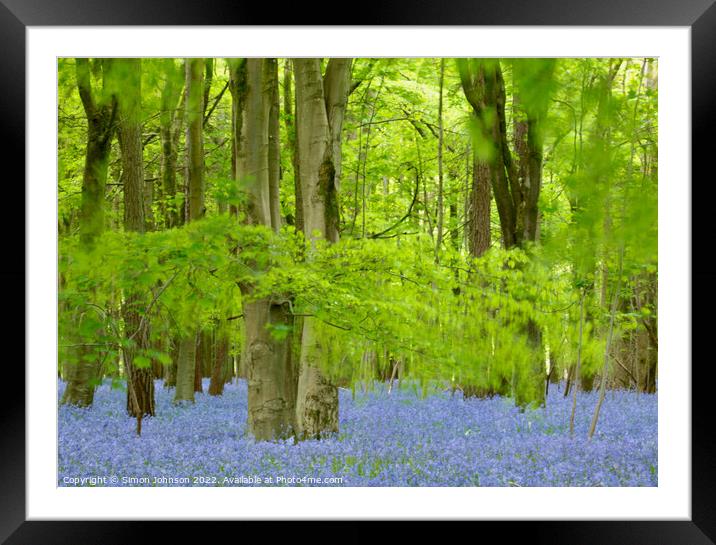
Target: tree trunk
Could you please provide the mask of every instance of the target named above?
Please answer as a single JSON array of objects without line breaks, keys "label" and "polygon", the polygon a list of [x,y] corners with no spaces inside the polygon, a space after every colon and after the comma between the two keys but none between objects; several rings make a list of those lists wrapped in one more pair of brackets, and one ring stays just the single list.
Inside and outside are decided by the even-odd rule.
[{"label": "tree trunk", "polygon": [[[252,284],[241,285],[245,333],[244,361],[248,385],[248,431],[258,440],[270,440],[290,436],[294,430],[295,395],[291,366],[290,348],[293,319],[284,296],[255,298]],[[281,219],[278,213],[278,180],[280,156],[278,146],[278,81],[276,60],[250,58],[237,68],[236,80],[245,82],[242,87],[237,86],[236,101],[241,124],[237,129],[237,178],[246,184],[248,195],[246,221],[252,225],[263,225],[278,231]]]},{"label": "tree trunk", "polygon": [[468,237],[470,256],[480,257],[491,247],[491,226],[490,222],[491,208],[491,170],[489,164],[480,160],[473,147],[473,176],[469,202],[468,225],[469,233]]},{"label": "tree trunk", "polygon": [[[81,193],[80,218],[79,227],[81,245],[85,251],[92,251],[98,238],[104,230],[104,205],[107,174],[112,139],[116,128],[116,96],[108,91],[112,60],[107,59],[98,61],[102,70],[103,87],[95,96],[91,84],[89,59],[77,58],[76,63],[76,73],[78,89],[87,119],[87,141]],[[96,382],[101,378],[98,372],[98,361],[93,356],[93,352],[86,347],[80,346],[76,352],[77,361],[67,366],[67,385],[60,403],[81,406],[92,406]]]},{"label": "tree trunk", "polygon": [[633,351],[634,368],[638,390],[645,393],[656,393],[658,350],[658,323],[656,315],[657,303],[657,282],[656,273],[642,273],[634,279],[633,298],[633,310],[641,315],[637,329],[632,332],[634,346]]},{"label": "tree trunk", "polygon": [[436,263],[442,246],[444,219],[444,192],[443,159],[443,139],[444,135],[443,126],[443,97],[444,77],[445,59],[441,57],[440,62],[439,91],[438,116],[438,153],[437,157],[438,161],[437,216],[437,230],[435,254]]},{"label": "tree trunk", "polygon": [[188,170],[188,208],[187,221],[193,221],[201,218],[205,215],[204,194],[204,156],[203,133],[203,71],[204,65],[201,59],[186,59],[186,90],[185,99],[187,126],[186,142]]},{"label": "tree trunk", "polygon": [[213,80],[214,68],[214,58],[204,58],[204,66],[205,76],[203,82],[202,112],[202,125],[206,117],[206,111],[210,96],[211,88]]},{"label": "tree trunk", "polygon": [[[185,70],[186,84],[185,95],[187,184],[188,194],[185,218],[187,222],[198,220],[204,216],[204,168],[203,135],[203,87],[204,63],[202,59],[185,59]],[[197,332],[196,328],[191,328],[180,341],[180,355],[177,366],[177,383],[175,395],[175,402],[189,400],[193,402],[196,385],[196,373],[197,369],[196,354]]]},{"label": "tree trunk", "polygon": [[178,357],[174,403],[189,401],[194,402],[195,380],[196,340],[195,332],[179,340]]},{"label": "tree trunk", "polygon": [[298,437],[303,439],[320,437],[339,431],[338,416],[338,389],[321,370],[322,359],[328,355],[315,334],[315,318],[305,318],[302,334],[300,364],[296,404]]},{"label": "tree trunk", "polygon": [[606,385],[608,373],[609,361],[611,344],[613,336],[614,324],[621,285],[621,278],[623,270],[623,260],[624,250],[622,246],[620,250],[617,282],[614,291],[610,312],[610,319],[604,355],[604,362],[602,370],[598,400],[592,418],[587,438],[591,439],[595,433],[601,407],[605,398]]},{"label": "tree trunk", "polygon": [[224,385],[226,381],[228,373],[228,348],[229,346],[227,333],[221,329],[217,329],[213,363],[208,394],[214,396],[218,396],[223,394]]},{"label": "tree trunk", "polygon": [[[296,105],[297,162],[299,169],[299,179],[302,196],[302,212],[305,236],[313,241],[321,237],[333,242],[338,241],[338,204],[335,180],[336,172],[340,172],[340,164],[336,165],[336,160],[340,161],[340,155],[336,156],[335,150],[340,147],[340,136],[349,86],[350,59],[331,59],[327,65],[325,82],[322,78],[319,59],[293,59],[296,81]],[[338,430],[338,390],[321,371],[322,360],[328,356],[316,334],[314,317],[306,317],[303,321],[302,340],[296,404],[296,430],[299,438],[316,438]]]},{"label": "tree trunk", "polygon": [[280,230],[282,223],[280,197],[281,163],[280,150],[280,128],[279,119],[280,111],[278,77],[278,64],[276,59],[265,59],[266,83],[269,95],[268,138],[268,171],[269,193],[270,224],[276,233]]},{"label": "tree trunk", "polygon": [[[350,85],[350,76],[352,59],[342,58],[335,58],[329,60],[326,70],[323,84],[328,122],[330,133],[334,170],[334,184],[337,194],[340,190],[340,184],[342,180],[342,127],[344,121]],[[335,240],[328,238],[333,242],[337,242],[337,228]]]},{"label": "tree trunk", "polygon": [[174,59],[164,59],[164,74],[166,79],[161,96],[160,131],[162,150],[161,162],[162,186],[164,195],[162,207],[166,228],[172,228],[180,224],[180,214],[176,200],[177,191],[176,182],[177,156],[177,142],[175,138],[175,122],[177,105],[182,91],[181,79],[183,75],[176,67]]},{"label": "tree trunk", "polygon": [[231,383],[236,375],[236,360],[235,356],[230,353],[231,345],[232,344],[227,341],[226,345],[228,357],[226,358],[226,362],[224,380],[225,384]]},{"label": "tree trunk", "polygon": [[179,339],[173,336],[170,340],[170,347],[171,363],[165,366],[164,383],[164,388],[169,388],[176,387],[177,371],[177,367],[179,356]]},{"label": "tree trunk", "polygon": [[292,88],[293,72],[291,59],[285,59],[284,70],[283,88],[284,106],[284,116],[286,133],[287,145],[290,154],[293,171],[295,198],[295,215],[293,219],[290,223],[294,224],[297,230],[303,231],[302,200],[298,173],[300,168],[297,163],[296,148],[296,135],[294,113],[294,101],[292,97]]},{"label": "tree trunk", "polygon": [[[241,138],[243,122],[244,103],[246,95],[246,59],[235,59],[231,58],[226,60],[229,67],[229,89],[232,99],[232,113],[231,134],[232,148],[231,159],[232,177],[237,183],[237,190],[239,181],[238,172],[239,150],[241,146]],[[230,203],[230,214],[236,216],[238,213],[238,208],[236,203]]]},{"label": "tree trunk", "polygon": [[203,393],[203,387],[202,383],[203,373],[203,368],[207,356],[205,342],[205,332],[200,330],[197,334],[197,342],[195,356],[194,381],[194,393]]},{"label": "tree trunk", "polygon": [[[488,126],[483,126],[481,120],[491,118],[484,112],[488,110],[493,112],[492,119],[497,120],[494,111],[496,107],[491,94],[493,86],[489,87],[486,80],[489,76],[487,68],[483,64],[472,65],[462,62],[460,66],[461,80],[464,92],[473,109],[473,120],[476,125],[472,148],[472,181],[467,204],[466,216],[467,220],[467,236],[468,250],[471,256],[480,257],[490,248],[491,240],[490,216],[491,212],[491,188],[497,175],[496,172],[501,165],[492,137],[494,129]],[[462,385],[463,397],[492,397],[497,394],[504,395],[509,394],[509,384],[506,380],[501,382],[499,387],[483,386],[467,383]]]},{"label": "tree trunk", "polygon": [[[143,150],[141,128],[141,59],[116,59],[115,66],[122,79],[122,90],[118,98],[120,115],[119,136],[123,172],[122,176],[124,191],[124,231],[143,233],[145,229]],[[127,409],[130,415],[139,419],[145,415],[154,416],[154,385],[151,365],[137,367],[134,362],[137,353],[149,348],[149,330],[148,317],[141,314],[143,301],[141,295],[136,293],[127,293],[122,308],[125,325],[125,333],[129,342],[123,351],[127,377]]]},{"label": "tree trunk", "polygon": [[246,323],[246,369],[248,385],[248,430],[258,440],[269,440],[288,437],[294,433],[295,404],[295,385],[292,379],[291,334],[285,332],[292,326],[293,320],[288,305],[266,298],[244,303],[244,312]]},{"label": "tree trunk", "polygon": [[[514,141],[519,163],[515,168],[508,142],[505,110],[506,96],[500,61],[490,60],[459,61],[460,75],[464,91],[479,121],[477,131],[479,135],[476,145],[479,160],[486,163],[482,169],[485,175],[490,177],[500,220],[503,244],[506,249],[523,246],[525,241],[536,242],[538,218],[538,201],[541,183],[543,137],[541,126],[549,100],[554,61],[548,59],[528,64],[518,60],[513,63],[513,73],[515,81],[514,124]],[[530,318],[525,326],[524,333],[533,349],[533,357],[524,367],[515,370],[513,387],[516,403],[522,407],[529,403],[544,404],[544,386],[545,373],[540,328]],[[523,95],[529,96],[531,100],[523,100]]]}]

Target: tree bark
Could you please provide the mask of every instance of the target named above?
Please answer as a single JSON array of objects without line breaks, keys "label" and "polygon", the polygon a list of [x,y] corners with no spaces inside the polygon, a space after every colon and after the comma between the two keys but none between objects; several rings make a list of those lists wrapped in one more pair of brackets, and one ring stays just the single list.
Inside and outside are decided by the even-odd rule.
[{"label": "tree bark", "polygon": [[[491,190],[504,170],[497,140],[495,136],[497,132],[497,106],[495,96],[494,68],[492,64],[475,61],[460,61],[459,66],[463,90],[473,110],[472,181],[466,209],[468,251],[472,257],[481,257],[491,247]],[[509,383],[503,378],[497,387],[462,384],[464,397],[492,397],[498,394],[506,396],[509,392]]]},{"label": "tree bark", "polygon": [[[187,184],[188,194],[185,218],[187,222],[198,220],[204,216],[204,157],[203,134],[203,78],[205,65],[202,59],[185,59],[185,73],[186,83],[185,96]],[[175,394],[175,402],[194,401],[194,393],[196,385],[196,354],[197,332],[196,328],[191,328],[180,341],[180,355],[177,365],[177,384]]]},{"label": "tree bark", "polygon": [[[293,59],[296,81],[296,104],[297,162],[299,169],[299,180],[302,196],[302,212],[305,236],[312,241],[323,238],[333,242],[337,242],[339,221],[336,179],[336,172],[340,173],[339,154],[334,153],[340,146],[340,136],[349,86],[350,59],[331,59],[327,65],[325,82],[321,74],[320,59]],[[303,324],[296,405],[296,430],[299,438],[317,438],[329,433],[338,431],[338,391],[321,370],[322,360],[329,356],[317,336],[315,318],[305,316]]]},{"label": "tree bark", "polygon": [[472,184],[469,202],[468,225],[469,233],[468,238],[470,255],[480,258],[491,246],[491,226],[490,222],[491,208],[491,170],[489,164],[480,160],[473,147],[473,169]]},{"label": "tree bark", "polygon": [[[116,59],[114,64],[118,74],[122,76],[121,89],[118,99],[120,117],[119,132],[122,166],[122,176],[124,191],[124,230],[130,232],[143,233],[145,229],[143,149],[141,127],[141,59]],[[149,326],[146,316],[142,317],[142,298],[140,293],[126,293],[122,311],[128,344],[123,349],[125,366],[127,374],[127,410],[130,415],[139,419],[145,415],[154,416],[154,385],[151,366],[136,367],[134,360],[138,353],[149,348]]]},{"label": "tree bark", "polygon": [[203,386],[202,382],[203,376],[203,369],[206,363],[206,360],[208,356],[206,349],[206,337],[205,339],[206,332],[202,330],[197,332],[197,343],[195,355],[194,391],[196,393],[203,393]]},{"label": "tree bark", "polygon": [[[252,284],[241,285],[243,312],[246,332],[244,354],[246,374],[248,383],[248,431],[258,440],[272,440],[290,436],[294,431],[295,405],[295,386],[292,380],[291,337],[293,318],[285,297],[280,295],[256,298]],[[241,123],[237,130],[237,178],[247,189],[246,221],[251,225],[262,225],[277,231],[280,227],[281,218],[278,212],[278,180],[280,156],[278,146],[278,88],[277,65],[275,59],[261,59],[251,58],[236,69],[244,74],[236,74],[236,80],[245,82],[234,95]]]},{"label": "tree bark", "polygon": [[246,353],[247,362],[246,369],[248,385],[248,430],[258,440],[272,440],[291,436],[294,432],[295,406],[295,384],[292,378],[291,333],[282,338],[276,338],[277,327],[291,329],[294,320],[287,304],[267,298],[244,302],[244,314],[246,321],[246,336],[247,340]]},{"label": "tree bark", "polygon": [[[229,88],[232,99],[232,120],[231,129],[232,151],[231,155],[232,167],[232,177],[237,183],[236,187],[238,188],[239,177],[238,173],[239,157],[239,150],[241,145],[244,105],[246,94],[246,59],[230,59],[226,59],[229,67]],[[230,203],[230,213],[235,216],[238,214],[238,208],[236,203]]]},{"label": "tree bark", "polygon": [[350,86],[350,75],[352,63],[352,59],[344,58],[329,59],[324,78],[324,89],[327,117],[331,135],[331,141],[334,169],[334,184],[337,194],[340,190],[340,184],[342,180],[342,130]]},{"label": "tree bark", "polygon": [[511,189],[517,189],[512,179],[510,151],[504,147],[507,143],[504,119],[505,90],[499,60],[462,60],[459,65],[462,84],[466,97],[473,108],[476,120],[475,135],[475,146],[477,155],[480,161],[485,163],[485,171],[489,177],[496,203],[500,222],[503,246],[510,249],[518,244],[516,233],[516,211]]},{"label": "tree bark", "polygon": [[458,65],[464,93],[473,110],[473,179],[469,202],[469,234],[468,239],[471,255],[479,257],[489,248],[491,236],[490,229],[490,211],[491,189],[494,189],[503,235],[503,242],[506,248],[514,244],[510,226],[513,222],[514,210],[507,186],[501,147],[502,140],[499,134],[498,108],[496,92],[497,83],[495,72],[499,67],[498,61],[461,60]]},{"label": "tree bark", "polygon": [[284,116],[288,150],[290,154],[293,169],[295,200],[295,215],[292,221],[288,222],[294,224],[297,230],[303,231],[303,209],[301,191],[299,180],[299,166],[297,162],[296,149],[296,134],[294,112],[294,101],[292,97],[292,89],[293,71],[291,59],[285,59],[284,70],[283,88],[284,106]]},{"label": "tree bark", "polygon": [[[77,58],[76,63],[76,74],[78,90],[87,119],[87,141],[81,193],[80,218],[79,226],[80,240],[83,250],[88,252],[94,249],[97,240],[104,230],[104,209],[105,191],[111,143],[116,129],[116,112],[117,108],[116,95],[111,92],[110,83],[112,61],[108,59],[94,61],[99,63],[102,73],[103,88],[95,94],[92,88],[89,59]],[[80,406],[92,406],[96,381],[100,379],[97,361],[88,347],[80,346],[76,352],[77,361],[67,366],[67,384],[60,403]]]},{"label": "tree bark", "polygon": [[216,328],[216,338],[214,355],[208,394],[214,396],[218,396],[223,394],[224,385],[225,385],[228,373],[228,354],[229,342],[227,333],[220,328]]},{"label": "tree bark", "polygon": [[438,167],[437,222],[437,229],[435,255],[436,262],[437,262],[439,253],[442,246],[444,218],[444,192],[443,159],[443,140],[444,136],[443,125],[443,97],[444,77],[445,59],[441,57],[440,62],[439,91],[438,118]]},{"label": "tree bark", "polygon": [[163,384],[165,388],[169,388],[176,387],[177,371],[177,367],[179,356],[179,340],[176,336],[172,336],[170,342],[174,345],[170,347],[171,363],[165,366],[164,382]]},{"label": "tree bark", "polygon": [[204,66],[205,76],[203,80],[202,110],[202,126],[206,117],[206,111],[210,96],[211,88],[213,80],[214,68],[214,58],[204,58]]},{"label": "tree bark", "polygon": [[175,392],[174,403],[180,403],[189,401],[193,403],[194,399],[196,349],[196,335],[192,331],[188,336],[182,337],[179,341]]},{"label": "tree bark", "polygon": [[188,209],[187,218],[189,222],[202,218],[205,214],[204,193],[204,156],[203,133],[203,113],[204,109],[203,100],[203,64],[202,59],[186,59],[186,90],[185,99],[187,126],[186,142],[188,170]]},{"label": "tree bark", "polygon": [[281,166],[280,145],[280,126],[279,122],[280,110],[278,76],[278,63],[276,59],[266,59],[264,68],[269,97],[268,156],[269,200],[269,206],[272,228],[276,233],[280,230],[282,223],[280,195]]},{"label": "tree bark", "polygon": [[180,213],[176,201],[177,188],[176,183],[177,155],[177,142],[175,138],[175,124],[177,104],[181,95],[183,84],[181,80],[183,73],[178,70],[173,59],[163,60],[165,80],[161,95],[160,132],[162,147],[161,169],[162,177],[162,186],[164,195],[163,206],[164,219],[166,228],[172,228],[180,224]]}]

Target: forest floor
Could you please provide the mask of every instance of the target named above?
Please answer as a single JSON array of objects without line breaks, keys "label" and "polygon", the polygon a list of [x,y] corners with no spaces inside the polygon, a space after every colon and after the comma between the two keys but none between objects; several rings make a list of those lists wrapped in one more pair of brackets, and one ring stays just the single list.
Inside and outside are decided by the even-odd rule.
[{"label": "forest floor", "polygon": [[[93,407],[86,409],[64,406],[59,407],[58,486],[524,486],[657,486],[657,396],[623,391],[608,391],[594,438],[586,439],[598,393],[579,393],[574,437],[570,439],[569,422],[572,401],[555,385],[551,386],[546,408],[521,412],[506,398],[464,400],[459,393],[435,392],[422,398],[413,387],[394,388],[390,395],[381,383],[369,392],[340,390],[340,433],[321,441],[258,443],[246,434],[247,384],[242,380],[226,385],[223,397],[197,393],[195,405],[180,407],[172,405],[173,391],[163,388],[160,380],[156,384],[156,416],[143,420],[141,437],[135,434],[136,422],[125,414],[126,392],[106,384],[97,389]],[[107,476],[103,481],[88,479],[93,476]],[[65,384],[58,383],[60,397]]]}]

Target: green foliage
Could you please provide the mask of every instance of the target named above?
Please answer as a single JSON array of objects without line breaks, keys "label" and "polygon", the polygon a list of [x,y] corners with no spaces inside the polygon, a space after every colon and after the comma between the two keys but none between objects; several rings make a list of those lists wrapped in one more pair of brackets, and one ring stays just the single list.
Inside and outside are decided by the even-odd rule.
[{"label": "green foliage", "polygon": [[[456,385],[467,384],[495,391],[505,383],[521,386],[520,373],[555,355],[559,374],[575,362],[579,335],[579,299],[585,294],[585,322],[581,354],[584,374],[595,374],[603,360],[609,296],[616,285],[617,255],[625,255],[616,334],[643,329],[645,320],[656,319],[657,305],[643,288],[643,278],[657,278],[657,92],[654,59],[521,59],[478,61],[501,64],[505,79],[508,133],[511,137],[519,106],[527,117],[540,117],[543,152],[539,245],[508,251],[501,250],[496,209],[493,205],[492,249],[479,259],[470,258],[465,244],[472,176],[473,149],[482,160],[495,159],[495,143],[484,137],[494,122],[492,110],[473,117],[460,82],[460,67],[475,66],[476,60],[445,63],[443,154],[445,225],[442,247],[436,249],[438,150],[438,78],[440,59],[355,59],[353,66],[353,86],[344,121],[342,175],[339,181],[340,243],[317,242],[312,248],[292,224],[295,217],[294,166],[288,141],[296,113],[281,110],[281,211],[287,223],[277,235],[268,228],[242,225],[243,218],[226,215],[228,208],[243,208],[249,180],[234,180],[231,155],[231,92],[222,93],[228,81],[228,64],[216,60],[205,124],[207,218],[163,231],[169,213],[183,210],[182,62],[171,59],[142,60],[142,125],[146,179],[155,181],[146,234],[122,232],[123,203],[118,145],[112,148],[105,202],[105,231],[92,251],[79,245],[78,227],[87,126],[76,84],[74,59],[58,59],[58,173],[60,362],[101,361],[105,374],[115,375],[123,346],[135,349],[134,365],[171,364],[166,338],[217,325],[230,331],[234,353],[240,354],[242,297],[282,296],[297,316],[315,318],[326,372],[343,384],[370,383],[377,372],[401,363],[401,376]],[[173,113],[178,153],[176,190],[169,195],[162,184],[160,123]],[[137,349],[121,313],[128,294],[135,294],[134,309],[148,324],[153,348]],[[273,324],[269,331],[279,341],[291,332],[291,327]],[[92,85],[102,89],[100,63],[92,61]],[[541,345],[531,343],[527,331],[534,325],[542,332]],[[177,104],[164,105],[169,83]],[[121,92],[121,73],[112,83]],[[280,104],[288,89],[283,81]],[[626,303],[639,294],[639,304]],[[280,78],[286,61],[279,60]]]}]

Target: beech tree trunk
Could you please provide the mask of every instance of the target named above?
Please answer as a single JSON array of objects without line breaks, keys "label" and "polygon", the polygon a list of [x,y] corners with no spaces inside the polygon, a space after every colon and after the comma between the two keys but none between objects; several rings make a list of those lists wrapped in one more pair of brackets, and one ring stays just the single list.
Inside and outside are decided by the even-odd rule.
[{"label": "beech tree trunk", "polygon": [[295,397],[295,384],[292,379],[291,334],[277,338],[275,334],[277,326],[288,329],[292,327],[293,317],[289,310],[288,305],[268,298],[263,298],[244,303],[243,307],[246,320],[247,357],[246,368],[248,387],[248,418],[249,432],[258,440],[270,440],[289,437],[294,434]]},{"label": "beech tree trunk", "polygon": [[[342,130],[350,88],[350,78],[352,59],[342,58],[329,59],[325,74],[323,86],[324,90],[327,116],[330,133],[332,157],[334,172],[333,184],[335,188],[335,194],[339,194],[342,177]],[[326,236],[333,242],[338,242],[338,211],[336,207],[333,218],[327,218],[335,222],[335,231]]]},{"label": "beech tree trunk", "polygon": [[444,221],[444,184],[443,161],[444,134],[443,121],[443,96],[444,78],[445,60],[443,57],[440,61],[439,92],[438,117],[438,166],[437,211],[437,226],[435,256],[436,262],[442,246]]},{"label": "beech tree trunk", "polygon": [[281,166],[280,147],[280,126],[279,122],[280,110],[278,75],[278,65],[276,59],[266,59],[266,84],[269,96],[268,139],[268,168],[270,224],[275,232],[280,230],[282,223],[280,195]]},{"label": "beech tree trunk", "polygon": [[204,64],[201,59],[186,59],[186,92],[185,97],[187,128],[186,140],[188,173],[188,198],[187,221],[193,221],[201,218],[205,215],[204,194],[204,154],[203,131],[203,74]]},{"label": "beech tree trunk", "polygon": [[[296,79],[296,119],[298,176],[302,197],[301,204],[305,236],[311,240],[323,238],[333,242],[337,242],[339,225],[336,174],[340,169],[340,137],[349,87],[351,59],[331,59],[327,65],[325,82],[322,76],[319,59],[293,59]],[[306,317],[303,321],[302,338],[296,407],[296,430],[299,438],[317,438],[328,433],[338,432],[338,390],[321,370],[322,361],[329,356],[317,335],[314,317]]]},{"label": "beech tree trunk", "polygon": [[171,363],[165,366],[164,373],[164,382],[163,384],[165,388],[169,388],[176,387],[177,369],[179,354],[179,339],[173,335],[170,341],[170,345]]},{"label": "beech tree trunk", "polygon": [[164,214],[166,228],[172,228],[180,224],[180,211],[176,201],[177,189],[176,180],[177,158],[177,142],[175,138],[175,125],[177,104],[181,96],[183,73],[177,69],[174,59],[163,59],[165,80],[161,96],[160,131],[162,150],[161,162],[162,186],[164,196],[162,209]]},{"label": "beech tree trunk", "polygon": [[299,170],[297,162],[296,149],[296,136],[294,112],[294,101],[292,91],[293,70],[291,59],[285,59],[283,83],[284,117],[287,147],[291,158],[291,162],[293,169],[295,200],[295,209],[293,218],[287,218],[287,222],[296,226],[297,230],[303,231],[302,205],[302,201],[298,174]]},{"label": "beech tree trunk", "polygon": [[176,383],[174,403],[189,402],[194,402],[195,371],[196,349],[196,339],[195,332],[180,339],[179,342],[177,364]]},{"label": "beech tree trunk", "polygon": [[195,356],[194,390],[195,393],[203,393],[203,386],[202,382],[203,376],[203,369],[207,358],[205,337],[206,331],[199,331],[197,335],[197,342]]},{"label": "beech tree trunk", "polygon": [[[187,222],[198,220],[204,216],[204,184],[203,107],[203,80],[205,64],[202,59],[185,59],[186,84],[185,95],[187,184],[186,217]],[[196,383],[196,354],[197,330],[193,328],[179,340],[179,354],[176,379],[175,402],[189,401],[194,402],[194,394]]]},{"label": "beech tree trunk", "polygon": [[[273,440],[294,434],[295,385],[292,379],[291,336],[293,319],[287,299],[281,295],[256,298],[253,285],[247,283],[241,286],[245,333],[244,359],[248,386],[248,431],[258,440]],[[234,97],[238,121],[235,132],[238,137],[236,158],[237,177],[248,189],[246,220],[250,225],[264,225],[276,231],[280,228],[279,199],[278,191],[280,151],[278,147],[278,84],[277,63],[275,59],[251,59],[237,65],[234,78],[237,83]]]}]

